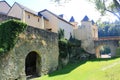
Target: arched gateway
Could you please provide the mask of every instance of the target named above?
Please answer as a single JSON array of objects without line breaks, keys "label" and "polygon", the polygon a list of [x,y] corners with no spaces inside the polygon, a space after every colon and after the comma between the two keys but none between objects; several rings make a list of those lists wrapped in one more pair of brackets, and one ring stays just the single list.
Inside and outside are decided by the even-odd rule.
[{"label": "arched gateway", "polygon": [[40,76],[47,74],[56,70],[58,66],[59,55],[58,42],[58,35],[56,33],[48,32],[48,31],[37,28],[31,27],[29,26],[25,31],[25,32],[20,34],[16,43],[13,49],[10,50],[6,55],[2,56],[0,56],[0,63],[1,61],[0,69],[0,73],[3,75],[0,75],[0,80],[26,80],[26,77],[28,80],[28,77]]},{"label": "arched gateway", "polygon": [[33,76],[40,76],[41,66],[41,58],[37,52],[33,51],[27,54],[29,55],[26,56],[25,63],[25,70],[26,76],[32,77]]}]

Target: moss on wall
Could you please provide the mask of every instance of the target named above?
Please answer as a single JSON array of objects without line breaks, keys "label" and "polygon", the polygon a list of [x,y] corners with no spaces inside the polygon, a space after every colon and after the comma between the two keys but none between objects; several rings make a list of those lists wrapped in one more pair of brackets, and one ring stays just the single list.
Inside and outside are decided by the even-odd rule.
[{"label": "moss on wall", "polygon": [[11,20],[6,21],[0,24],[0,53],[4,53],[8,51],[12,48],[13,48],[16,43],[18,37],[20,33],[24,31],[26,29],[27,25],[27,24],[24,23],[17,20],[15,20],[11,19]]}]

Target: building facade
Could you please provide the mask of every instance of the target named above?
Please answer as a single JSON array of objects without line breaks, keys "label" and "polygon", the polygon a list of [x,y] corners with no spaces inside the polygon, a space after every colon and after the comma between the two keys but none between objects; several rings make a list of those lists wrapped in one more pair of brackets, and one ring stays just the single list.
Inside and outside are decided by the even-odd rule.
[{"label": "building facade", "polygon": [[94,44],[94,39],[98,39],[98,29],[96,25],[95,26],[95,22],[94,24],[92,20],[91,22],[87,16],[85,16],[81,22],[81,26],[77,29],[74,29],[74,37],[77,39],[82,41],[82,44],[81,44],[84,49],[85,50],[90,53],[94,53],[93,54],[95,53]]},{"label": "building facade", "polygon": [[47,22],[49,21],[42,16],[43,15],[39,16],[36,14],[38,13],[31,10],[26,7],[25,7],[22,5],[16,2],[15,2],[11,8],[8,13],[8,16],[10,16],[18,18],[22,21],[26,23],[27,23],[27,25],[42,29],[44,29],[45,23],[49,23]]},{"label": "building facade", "polygon": [[75,25],[73,25],[67,21],[53,13],[46,9],[44,10],[39,12],[38,15],[42,15],[41,14],[46,17],[49,21],[48,27],[47,25],[45,28],[47,30],[49,30],[53,32],[58,33],[59,29],[63,29],[64,31],[65,38],[69,40],[69,39],[73,34],[73,26]]}]

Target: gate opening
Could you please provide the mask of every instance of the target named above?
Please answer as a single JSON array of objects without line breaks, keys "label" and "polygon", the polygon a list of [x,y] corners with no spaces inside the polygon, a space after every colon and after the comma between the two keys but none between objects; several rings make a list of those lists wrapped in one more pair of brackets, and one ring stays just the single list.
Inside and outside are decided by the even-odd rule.
[{"label": "gate opening", "polygon": [[35,77],[36,75],[36,77],[39,76],[39,72],[40,68],[39,70],[40,66],[39,63],[40,65],[40,59],[38,58],[40,58],[38,54],[35,52],[33,51],[29,53],[26,58],[25,63],[25,70],[26,76],[34,77],[33,76]]}]

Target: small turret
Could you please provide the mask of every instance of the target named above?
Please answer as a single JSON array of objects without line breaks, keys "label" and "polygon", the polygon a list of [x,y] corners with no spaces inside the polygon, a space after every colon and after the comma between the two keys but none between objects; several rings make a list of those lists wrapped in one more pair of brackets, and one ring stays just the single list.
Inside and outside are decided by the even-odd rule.
[{"label": "small turret", "polygon": [[77,23],[72,15],[69,21],[70,23],[74,25],[73,29],[77,29],[78,27],[78,21]]},{"label": "small turret", "polygon": [[89,21],[89,19],[87,15],[81,20],[84,21]]}]

